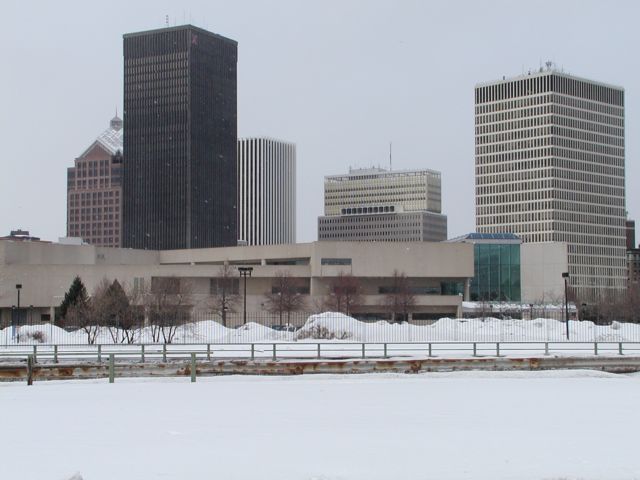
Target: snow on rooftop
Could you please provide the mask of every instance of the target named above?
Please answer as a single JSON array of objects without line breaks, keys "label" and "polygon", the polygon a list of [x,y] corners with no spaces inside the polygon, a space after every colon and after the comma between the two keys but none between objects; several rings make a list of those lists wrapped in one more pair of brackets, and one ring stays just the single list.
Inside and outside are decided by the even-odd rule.
[{"label": "snow on rooftop", "polygon": [[123,152],[123,121],[116,115],[110,122],[109,128],[103,131],[96,139],[79,157],[83,157],[96,143],[103,147],[110,155],[115,155],[117,151]]},{"label": "snow on rooftop", "polygon": [[121,153],[123,150],[123,129],[116,130],[110,127],[100,134],[96,140],[99,143],[111,154],[115,154],[119,150]]}]

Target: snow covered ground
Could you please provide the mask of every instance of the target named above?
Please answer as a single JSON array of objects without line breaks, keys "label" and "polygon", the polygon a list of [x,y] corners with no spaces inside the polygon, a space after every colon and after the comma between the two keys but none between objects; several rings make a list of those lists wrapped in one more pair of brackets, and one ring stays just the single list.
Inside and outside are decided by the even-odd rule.
[{"label": "snow covered ground", "polygon": [[0,384],[0,409],[2,416],[0,479],[67,480],[77,474],[85,480],[226,479],[330,480],[413,479],[536,479],[628,480],[640,478],[640,457],[637,453],[637,437],[640,430],[640,375],[623,376],[588,371],[507,373],[479,372],[438,374],[283,377],[212,377],[190,384],[188,379],[120,380],[111,385],[106,381],[40,382],[31,387],[16,383]]},{"label": "snow covered ground", "polygon": [[[282,342],[341,340],[356,342],[508,342],[518,341],[541,342],[561,342],[566,340],[565,323],[557,320],[541,318],[532,320],[486,318],[482,319],[457,319],[443,318],[430,325],[420,325],[404,323],[374,322],[363,322],[339,313],[328,312],[310,316],[302,328],[296,331],[280,331],[253,322],[238,328],[227,328],[213,320],[200,321],[178,327],[173,343],[227,343]],[[68,332],[58,327],[47,324],[23,326],[19,328],[20,337],[15,336],[11,326],[0,331],[0,346],[41,343],[52,344],[87,344],[87,336],[83,330]],[[587,321],[570,321],[570,341],[598,342],[640,341],[640,325],[616,322],[603,326]],[[148,327],[135,332],[135,343],[153,343],[152,328]],[[107,328],[102,328],[96,339],[96,343],[105,344],[113,343],[113,336],[122,337],[119,333],[112,335]]]}]

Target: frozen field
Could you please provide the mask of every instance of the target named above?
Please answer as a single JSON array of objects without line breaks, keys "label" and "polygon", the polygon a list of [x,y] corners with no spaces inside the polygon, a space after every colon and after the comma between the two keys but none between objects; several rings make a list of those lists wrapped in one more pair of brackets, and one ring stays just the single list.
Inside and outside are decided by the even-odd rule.
[{"label": "frozen field", "polygon": [[281,377],[212,377],[190,384],[188,379],[136,380],[65,382],[39,382],[30,388],[21,383],[0,384],[0,408],[2,419],[0,479],[63,480],[81,476],[84,480],[163,479],[367,480],[374,479],[640,479],[640,457],[637,453],[637,440],[640,429],[640,375],[619,376],[588,371],[527,373],[458,373],[442,374]]}]

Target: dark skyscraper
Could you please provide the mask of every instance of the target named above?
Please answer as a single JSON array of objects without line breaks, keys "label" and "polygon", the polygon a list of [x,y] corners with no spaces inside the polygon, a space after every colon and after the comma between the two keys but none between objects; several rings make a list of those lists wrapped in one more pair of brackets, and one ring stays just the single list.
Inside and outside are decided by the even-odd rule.
[{"label": "dark skyscraper", "polygon": [[178,249],[237,245],[236,204],[237,193],[236,164],[237,138],[237,42],[192,26],[188,25],[124,35],[124,150],[127,154],[123,177],[123,228],[122,243],[124,247],[151,249]]}]

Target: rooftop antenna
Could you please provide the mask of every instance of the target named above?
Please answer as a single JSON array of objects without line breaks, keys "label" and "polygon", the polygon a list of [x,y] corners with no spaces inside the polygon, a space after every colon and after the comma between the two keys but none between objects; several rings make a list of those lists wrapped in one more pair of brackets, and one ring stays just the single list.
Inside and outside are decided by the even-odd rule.
[{"label": "rooftop antenna", "polygon": [[392,142],[389,142],[389,170],[392,171]]}]

